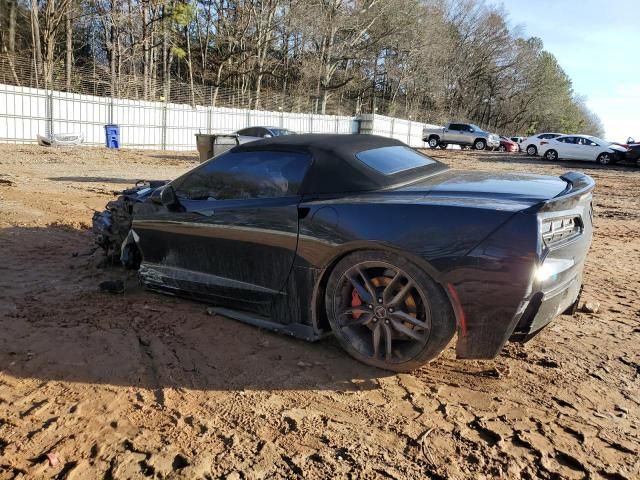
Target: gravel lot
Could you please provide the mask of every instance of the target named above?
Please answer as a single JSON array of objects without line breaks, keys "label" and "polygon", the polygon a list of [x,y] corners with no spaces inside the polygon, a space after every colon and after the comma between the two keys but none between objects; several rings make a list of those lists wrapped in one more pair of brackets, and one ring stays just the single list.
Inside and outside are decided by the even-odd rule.
[{"label": "gravel lot", "polygon": [[91,215],[111,198],[111,193],[141,178],[171,178],[196,164],[195,154],[86,148],[68,149],[0,145],[0,478],[290,478],[294,477],[383,478],[640,478],[640,169],[631,167],[601,168],[593,164],[572,163],[550,164],[527,156],[465,151],[430,152],[454,168],[560,174],[572,169],[584,171],[596,179],[594,241],[587,264],[583,300],[600,306],[597,312],[560,317],[526,346],[511,345],[494,361],[456,361],[450,347],[442,357],[412,374],[392,374],[361,365],[342,352],[333,340],[309,344],[205,313],[205,305],[147,292],[138,287],[135,276],[128,276],[125,295],[100,294],[96,285],[104,280],[124,277],[122,270],[99,268],[101,252],[92,252]]}]

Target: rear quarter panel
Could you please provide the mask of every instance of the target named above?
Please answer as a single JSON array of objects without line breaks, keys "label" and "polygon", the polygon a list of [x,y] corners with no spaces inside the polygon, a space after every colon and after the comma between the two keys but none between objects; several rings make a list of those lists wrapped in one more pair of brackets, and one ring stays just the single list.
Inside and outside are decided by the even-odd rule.
[{"label": "rear quarter panel", "polygon": [[404,203],[383,202],[368,198],[303,203],[301,207],[310,209],[300,223],[300,233],[295,267],[316,270],[315,308],[322,310],[322,280],[326,281],[334,264],[350,252],[367,249],[382,249],[394,252],[413,261],[432,277],[442,288],[449,298],[458,321],[457,355],[461,358],[491,358],[496,356],[515,328],[520,302],[530,288],[530,280],[537,253],[537,225],[535,217],[500,208],[500,201],[487,201],[486,206],[478,199],[441,199],[418,197],[404,199]]}]

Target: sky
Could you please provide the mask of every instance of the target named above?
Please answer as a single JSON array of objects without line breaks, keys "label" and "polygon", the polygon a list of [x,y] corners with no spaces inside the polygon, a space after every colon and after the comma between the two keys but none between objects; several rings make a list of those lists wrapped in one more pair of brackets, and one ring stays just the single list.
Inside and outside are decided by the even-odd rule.
[{"label": "sky", "polygon": [[562,67],[572,80],[574,91],[578,94],[586,96],[588,105],[602,120],[605,130],[605,139],[624,143],[630,135],[640,141],[640,0],[503,0],[490,3],[504,6],[508,13],[507,22],[525,38],[533,36],[541,38],[547,51],[555,55]]}]

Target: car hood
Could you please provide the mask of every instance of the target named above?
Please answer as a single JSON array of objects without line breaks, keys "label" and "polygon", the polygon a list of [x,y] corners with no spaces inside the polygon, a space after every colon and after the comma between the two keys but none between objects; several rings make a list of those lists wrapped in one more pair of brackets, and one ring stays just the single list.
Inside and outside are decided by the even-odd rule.
[{"label": "car hood", "polygon": [[447,170],[416,183],[402,187],[397,191],[417,193],[421,191],[425,193],[427,199],[433,200],[440,199],[448,203],[463,204],[467,206],[502,208],[511,210],[524,209],[557,196],[567,189],[569,183],[557,177],[528,174],[516,174],[476,171]]}]

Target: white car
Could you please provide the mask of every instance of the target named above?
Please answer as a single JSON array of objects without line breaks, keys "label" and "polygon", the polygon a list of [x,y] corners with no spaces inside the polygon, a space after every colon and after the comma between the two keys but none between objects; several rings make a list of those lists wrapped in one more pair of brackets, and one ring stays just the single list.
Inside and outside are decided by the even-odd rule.
[{"label": "white car", "polygon": [[526,138],[521,141],[520,145],[521,151],[525,151],[528,155],[533,156],[538,155],[540,147],[540,143],[543,141],[548,140],[564,135],[565,134],[559,133],[541,133]]},{"label": "white car", "polygon": [[557,158],[590,161],[594,161],[603,165],[609,165],[623,158],[626,153],[627,149],[624,147],[596,137],[587,135],[565,135],[552,139],[542,141],[540,147],[540,154],[546,159],[552,161],[559,159]]}]

